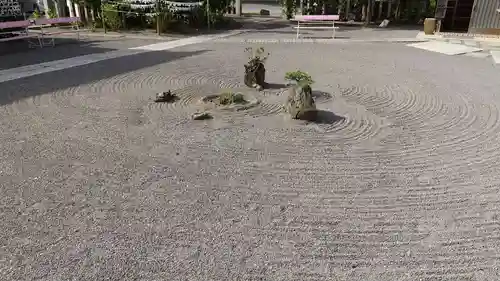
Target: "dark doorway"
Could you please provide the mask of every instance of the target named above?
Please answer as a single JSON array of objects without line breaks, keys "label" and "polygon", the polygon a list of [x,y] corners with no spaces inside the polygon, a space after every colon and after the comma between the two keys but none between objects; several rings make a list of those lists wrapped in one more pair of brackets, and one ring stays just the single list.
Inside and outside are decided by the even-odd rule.
[{"label": "dark doorway", "polygon": [[439,1],[442,2],[447,2],[445,7],[443,7],[445,10],[444,17],[441,23],[441,31],[467,32],[469,27],[469,23],[471,18],[472,11],[474,4],[474,0],[449,0],[447,1]]}]

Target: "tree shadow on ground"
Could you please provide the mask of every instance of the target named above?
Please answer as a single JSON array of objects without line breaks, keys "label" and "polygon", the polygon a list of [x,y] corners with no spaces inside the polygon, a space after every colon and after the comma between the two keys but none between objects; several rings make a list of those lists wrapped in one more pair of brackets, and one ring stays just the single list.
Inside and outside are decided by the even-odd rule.
[{"label": "tree shadow on ground", "polygon": [[263,30],[267,30],[280,29],[293,26],[289,21],[275,20],[277,21],[273,21],[256,23],[253,29],[260,31]]},{"label": "tree shadow on ground", "polygon": [[373,22],[368,25],[363,24],[365,23],[359,22],[354,22],[340,21],[335,23],[336,26],[340,27],[341,30],[355,30],[364,29],[369,28],[367,29],[386,30],[419,30],[423,29],[423,25],[413,24],[396,23],[392,21],[391,21],[387,27],[379,27],[379,26],[382,21],[380,21],[377,23],[373,23]]},{"label": "tree shadow on ground", "polygon": [[296,33],[296,31],[292,30],[256,30],[247,32],[249,34],[259,34],[263,33],[280,34],[288,34],[295,35]]},{"label": "tree shadow on ground", "polygon": [[387,27],[383,28],[378,26],[379,25],[369,26],[377,30],[399,30],[418,31],[423,30],[423,23],[422,25],[412,24],[408,24],[392,23],[391,21]]},{"label": "tree shadow on ground", "polygon": [[5,105],[13,103],[23,99],[30,98],[68,88],[76,87],[129,72],[176,60],[186,57],[199,55],[210,50],[199,50],[201,51],[184,52],[162,51],[143,52],[138,54],[131,51],[129,55],[105,60],[89,64],[46,73],[0,83],[0,105]]},{"label": "tree shadow on ground", "polygon": [[27,42],[22,40],[5,43],[0,44],[0,70],[42,63],[52,61],[76,57],[85,55],[103,53],[116,50],[117,49],[106,48],[96,45],[104,41],[96,40],[88,40],[84,41],[68,38],[56,38],[56,43],[55,47],[34,48],[29,48]]}]

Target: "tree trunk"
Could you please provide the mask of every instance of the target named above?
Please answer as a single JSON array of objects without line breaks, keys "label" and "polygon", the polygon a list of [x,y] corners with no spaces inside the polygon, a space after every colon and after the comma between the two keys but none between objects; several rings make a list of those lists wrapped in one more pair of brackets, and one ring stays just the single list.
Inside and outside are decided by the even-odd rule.
[{"label": "tree trunk", "polygon": [[87,26],[90,22],[91,22],[88,9],[88,6],[86,2],[84,2],[84,12],[85,22]]},{"label": "tree trunk", "polygon": [[74,3],[74,6],[75,16],[81,18],[80,10],[80,6],[78,4]]},{"label": "tree trunk", "polygon": [[375,12],[375,0],[370,0],[370,9],[371,7],[369,22],[372,22],[373,18],[374,20]]},{"label": "tree trunk", "polygon": [[346,2],[345,17],[348,21],[349,19],[349,15],[351,12],[351,0],[347,0]]},{"label": "tree trunk", "polygon": [[387,17],[389,19],[393,18],[392,17],[392,0],[389,0],[388,2]]},{"label": "tree trunk", "polygon": [[68,8],[69,12],[69,16],[72,17],[76,16],[75,15],[73,3],[72,4],[71,0],[66,0],[66,4]]},{"label": "tree trunk", "polygon": [[400,20],[400,14],[401,16],[400,12],[401,4],[400,0],[397,0],[395,15],[395,20],[398,21]]},{"label": "tree trunk", "polygon": [[53,2],[55,10],[57,17],[62,17],[61,14],[61,9],[59,1],[55,1]]},{"label": "tree trunk", "polygon": [[369,25],[371,21],[372,14],[372,10],[373,4],[372,5],[373,0],[368,0],[368,4],[366,10],[367,10],[366,14],[365,25]]},{"label": "tree trunk", "polygon": [[380,20],[382,16],[383,6],[383,2],[381,1],[379,1],[379,7],[378,12],[377,19]]},{"label": "tree trunk", "polygon": [[366,14],[367,8],[365,4],[363,4],[362,7],[362,16],[361,20],[364,21],[366,20]]}]

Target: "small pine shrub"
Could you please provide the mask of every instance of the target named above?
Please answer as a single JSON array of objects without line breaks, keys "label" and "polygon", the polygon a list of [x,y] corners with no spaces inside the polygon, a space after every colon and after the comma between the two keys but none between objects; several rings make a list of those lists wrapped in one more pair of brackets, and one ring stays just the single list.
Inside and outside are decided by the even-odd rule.
[{"label": "small pine shrub", "polygon": [[289,81],[294,81],[299,85],[310,85],[314,83],[314,81],[311,76],[308,73],[299,70],[295,71],[287,72],[285,76],[285,79]]}]

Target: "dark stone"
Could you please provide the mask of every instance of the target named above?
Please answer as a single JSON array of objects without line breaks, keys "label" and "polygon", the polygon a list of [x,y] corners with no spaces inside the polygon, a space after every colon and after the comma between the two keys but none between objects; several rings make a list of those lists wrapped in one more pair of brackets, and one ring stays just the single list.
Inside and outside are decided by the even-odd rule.
[{"label": "dark stone", "polygon": [[312,88],[308,85],[303,86],[298,86],[289,88],[289,92],[287,100],[285,106],[285,111],[289,113],[293,119],[309,120],[310,121],[315,120],[317,111],[314,100],[312,94]]},{"label": "dark stone", "polygon": [[256,88],[259,86],[262,88],[265,84],[265,71],[266,71],[263,63],[258,63],[256,64],[246,64],[245,66],[245,70],[244,83],[249,87]]},{"label": "dark stone", "polygon": [[164,102],[171,103],[177,101],[178,99],[177,95],[173,94],[170,90],[167,92],[165,92],[157,93],[156,97],[155,102]]},{"label": "dark stone", "polygon": [[209,115],[211,114],[207,112],[203,112],[201,113],[197,113],[193,114],[192,118],[194,119],[192,120],[204,120],[213,119],[212,115]]},{"label": "dark stone", "polygon": [[267,16],[271,15],[270,14],[270,11],[265,9],[261,9],[260,11],[260,15]]}]

